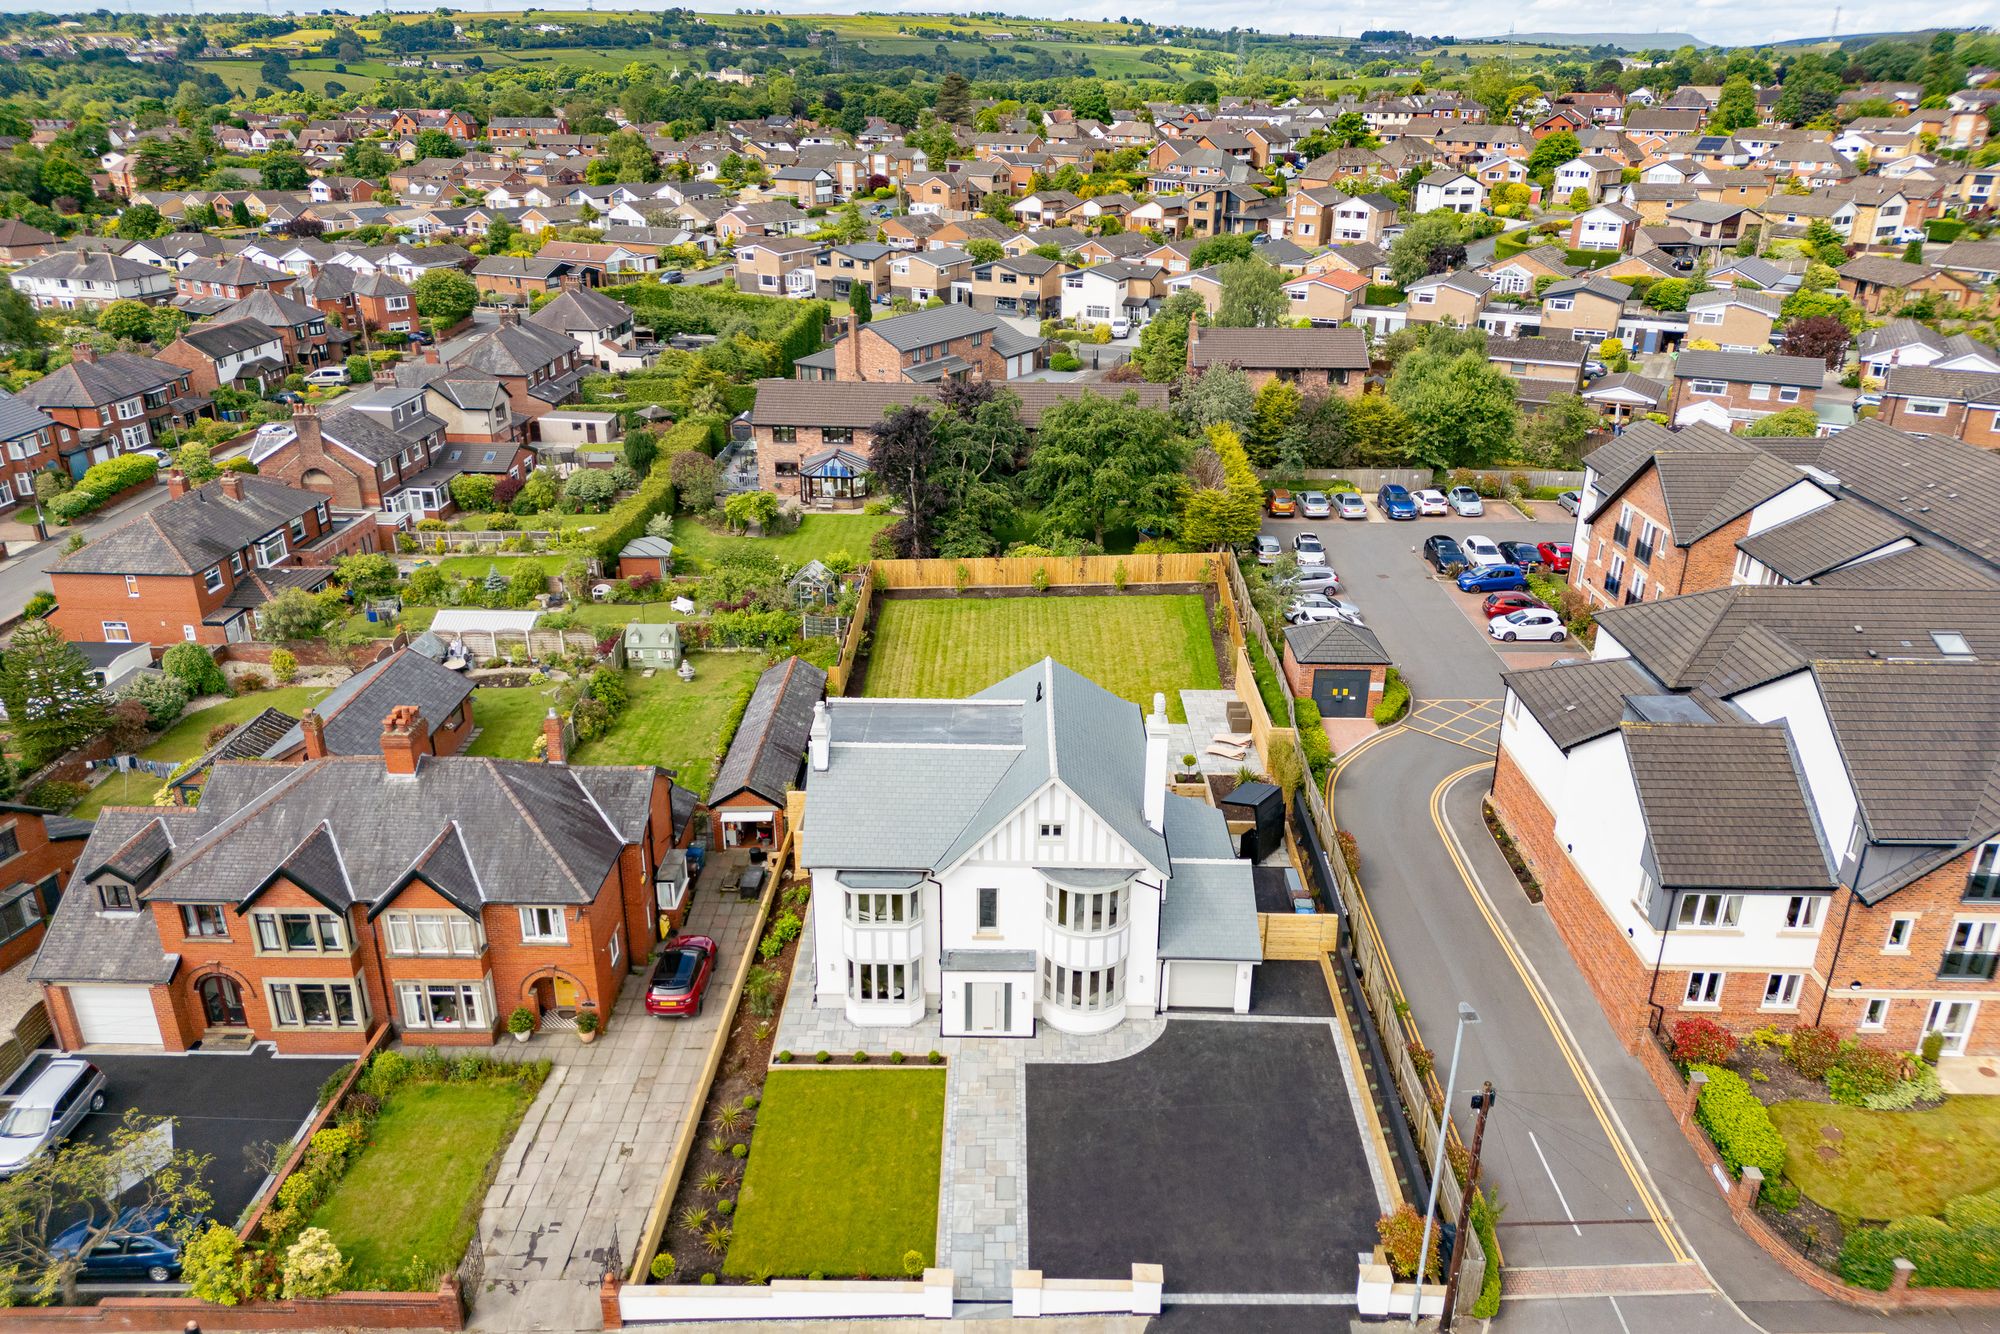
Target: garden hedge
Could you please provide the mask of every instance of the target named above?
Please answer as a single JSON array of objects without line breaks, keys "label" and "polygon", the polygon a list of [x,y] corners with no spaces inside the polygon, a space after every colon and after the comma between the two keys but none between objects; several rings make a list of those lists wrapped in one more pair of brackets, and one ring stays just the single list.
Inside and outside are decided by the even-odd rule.
[{"label": "garden hedge", "polygon": [[1882,1292],[1891,1286],[1896,1258],[1908,1259],[1915,1267],[1910,1280],[1911,1287],[1946,1288],[2000,1288],[2000,1226],[1985,1224],[1956,1227],[1935,1217],[1917,1216],[1898,1220],[1880,1228],[1857,1228],[1847,1232],[1837,1265],[1842,1277],[1857,1286]]},{"label": "garden hedge", "polygon": [[1760,1169],[1767,1180],[1775,1180],[1783,1170],[1786,1152],[1784,1141],[1765,1108],[1742,1077],[1729,1070],[1713,1065],[1696,1065],[1691,1069],[1708,1075],[1708,1083],[1697,1100],[1696,1119],[1708,1133],[1729,1171],[1740,1178],[1744,1167],[1754,1165]]},{"label": "garden hedge", "polygon": [[645,533],[647,523],[654,515],[671,512],[674,500],[670,466],[672,456],[693,449],[702,449],[713,429],[707,418],[696,418],[675,425],[662,435],[654,464],[638,487],[610,510],[599,530],[596,546],[599,559],[613,563],[626,545]]}]

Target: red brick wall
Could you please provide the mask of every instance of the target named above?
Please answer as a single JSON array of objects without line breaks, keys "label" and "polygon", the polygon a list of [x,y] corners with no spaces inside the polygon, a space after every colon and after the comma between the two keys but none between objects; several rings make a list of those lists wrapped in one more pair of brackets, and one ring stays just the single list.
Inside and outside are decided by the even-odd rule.
[{"label": "red brick wall", "polygon": [[[869,326],[863,326],[858,333],[852,333],[835,344],[836,380],[903,383],[905,367],[918,364],[913,357],[898,350]],[[990,333],[982,338],[980,347],[973,347],[970,336],[950,340],[941,354],[962,357],[986,379],[996,381],[1005,380],[1005,360],[992,348]]]},{"label": "red brick wall", "polygon": [[224,1308],[189,1297],[113,1297],[89,1307],[0,1309],[0,1329],[31,1331],[73,1330],[98,1334],[158,1334],[198,1324],[201,1329],[255,1331],[345,1329],[463,1329],[463,1302],[455,1276],[447,1276],[436,1293],[341,1293],[328,1298],[282,1302],[255,1302]]},{"label": "red brick wall", "polygon": [[95,641],[104,639],[103,622],[124,621],[133,641],[167,645],[183,641],[185,625],[196,626],[197,643],[220,644],[226,639],[222,627],[202,625],[203,616],[221,604],[231,587],[225,562],[225,581],[221,592],[206,593],[199,575],[138,577],[139,597],[129,596],[122,575],[51,573],[51,584],[59,605],[48,619],[68,640]]},{"label": "red brick wall", "polygon": [[[1349,667],[1325,664],[1309,666],[1299,663],[1294,656],[1289,641],[1283,641],[1282,654],[1282,670],[1289,693],[1296,698],[1312,698],[1313,676],[1320,670],[1353,670],[1361,668],[1364,664],[1354,664]],[[1370,706],[1377,702],[1376,696],[1386,688],[1386,667],[1382,665],[1366,665],[1369,673]]]},{"label": "red brick wall", "polygon": [[[1714,403],[1733,411],[1746,411],[1762,416],[1800,406],[1811,411],[1815,404],[1818,389],[1811,387],[1802,388],[1797,402],[1786,402],[1778,399],[1779,387],[1772,384],[1769,397],[1755,400],[1750,396],[1752,387],[1749,383],[1727,382],[1725,394],[1719,397],[1708,395],[1694,395],[1689,391],[1690,379],[1675,378],[1665,410],[1670,418],[1692,403]],[[1739,429],[1741,423],[1732,424],[1732,429]]]},{"label": "red brick wall", "polygon": [[[73,838],[53,843],[48,837],[42,815],[26,813],[0,813],[0,828],[12,826],[19,846],[18,854],[0,862],[0,884],[39,883],[51,875],[57,876],[58,889],[67,885],[85,841]],[[45,922],[56,906],[51,899],[38,903],[43,920],[0,946],[0,971],[9,968],[35,952],[46,930]]]}]

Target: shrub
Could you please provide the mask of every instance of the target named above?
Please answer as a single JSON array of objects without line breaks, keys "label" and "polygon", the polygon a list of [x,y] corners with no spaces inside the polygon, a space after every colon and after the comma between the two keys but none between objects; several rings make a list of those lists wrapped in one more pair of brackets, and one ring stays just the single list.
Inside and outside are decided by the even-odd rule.
[{"label": "shrub", "polygon": [[1843,1044],[1840,1054],[1826,1072],[1826,1081],[1829,1092],[1836,1102],[1852,1106],[1863,1106],[1869,1097],[1886,1095],[1902,1081],[1905,1061],[1901,1053],[1850,1042]]},{"label": "shrub", "polygon": [[1790,1212],[1798,1206],[1801,1198],[1801,1190],[1787,1178],[1765,1183],[1759,1200],[1774,1212],[1782,1214]]},{"label": "shrub", "polygon": [[76,805],[86,794],[88,790],[85,784],[52,779],[46,779],[32,786],[21,796],[24,804],[49,810],[64,811]]},{"label": "shrub", "polygon": [[322,1297],[342,1289],[348,1265],[325,1228],[308,1228],[286,1249],[281,1267],[283,1294],[286,1299]]},{"label": "shrub", "polygon": [[706,1272],[701,1275],[700,1282],[703,1285],[715,1285],[717,1282],[717,1275],[713,1272]]},{"label": "shrub", "polygon": [[1801,1026],[1793,1030],[1786,1053],[1786,1060],[1804,1077],[1815,1080],[1824,1079],[1829,1069],[1840,1053],[1841,1037],[1831,1029],[1820,1026]]},{"label": "shrub", "polygon": [[869,1053],[864,1050],[856,1050],[853,1054],[852,1059],[854,1064],[866,1064],[869,1060]]},{"label": "shrub", "polygon": [[1719,1065],[1727,1061],[1737,1048],[1736,1040],[1730,1032],[1711,1020],[1698,1016],[1678,1021],[1671,1031],[1673,1061],[1684,1068],[1694,1065]]},{"label": "shrub", "polygon": [[1992,1190],[1980,1194],[1960,1196],[1947,1202],[1944,1212],[1946,1222],[1954,1228],[1987,1227],[2000,1228],[2000,1190]]},{"label": "shrub", "polygon": [[268,687],[269,681],[261,672],[249,671],[241,674],[236,678],[234,684],[237,690],[243,693],[255,693]]},{"label": "shrub", "polygon": [[182,1257],[182,1280],[189,1284],[190,1294],[200,1300],[222,1306],[234,1306],[250,1295],[252,1283],[252,1266],[243,1254],[243,1244],[234,1230],[219,1222],[211,1222],[205,1230],[185,1246]]},{"label": "shrub", "polygon": [[902,1258],[902,1266],[905,1274],[913,1278],[920,1277],[927,1267],[927,1262],[922,1253],[914,1249],[910,1249],[905,1252]]},{"label": "shrub", "polygon": [[777,987],[780,979],[776,969],[765,966],[758,966],[749,970],[745,977],[744,998],[753,1015],[760,1018],[766,1018],[775,1012]]},{"label": "shrub", "polygon": [[1871,1110],[1884,1111],[1908,1111],[1919,1103],[1932,1104],[1942,1100],[1944,1094],[1937,1070],[1932,1066],[1919,1061],[1914,1063],[1913,1071],[1887,1091],[1863,1096],[1863,1105]]},{"label": "shrub", "polygon": [[1944,1033],[1935,1031],[1924,1035],[1920,1049],[1921,1060],[1928,1066],[1935,1066],[1941,1054],[1945,1038]]},{"label": "shrub", "polygon": [[161,660],[161,669],[185,685],[191,697],[230,693],[227,681],[209,649],[199,644],[184,642],[168,647]]},{"label": "shrub", "polygon": [[150,724],[157,729],[169,726],[184,710],[189,698],[187,687],[178,679],[170,676],[145,674],[137,677],[119,692],[121,698],[135,700],[145,707]]},{"label": "shrub", "polygon": [[934,1066],[943,1064],[945,1058],[939,1051],[930,1051],[927,1056],[927,1063]]},{"label": "shrub", "polygon": [[39,590],[30,597],[24,608],[23,619],[45,619],[50,611],[54,610],[57,604],[54,594],[48,590]]},{"label": "shrub", "polygon": [[821,1050],[815,1053],[815,1062],[821,1064],[826,1064],[831,1060],[830,1052]]},{"label": "shrub", "polygon": [[671,1283],[674,1279],[677,1268],[677,1263],[672,1253],[663,1251],[655,1256],[649,1266],[649,1274],[656,1282]]},{"label": "shrub", "polygon": [[1906,1258],[1916,1267],[1910,1279],[1913,1287],[1993,1288],[2000,1285],[2000,1227],[1981,1225],[1956,1227],[1934,1217],[1911,1217],[1898,1220],[1882,1228],[1858,1228],[1847,1232],[1837,1266],[1842,1277],[1858,1286],[1880,1291],[1891,1287],[1895,1259]]},{"label": "shrub", "polygon": [[358,1082],[358,1086],[375,1097],[385,1099],[408,1082],[414,1073],[413,1064],[409,1057],[399,1051],[386,1049],[377,1052]]},{"label": "shrub", "polygon": [[1711,1064],[1694,1067],[1709,1079],[1697,1102],[1696,1115],[1731,1173],[1740,1177],[1744,1166],[1757,1166],[1768,1180],[1778,1177],[1785,1162],[1785,1144],[1763,1104],[1756,1098],[1748,1083],[1733,1072]]},{"label": "shrub", "polygon": [[1433,1228],[1428,1251],[1424,1251],[1424,1220],[1411,1205],[1404,1204],[1394,1212],[1379,1218],[1377,1225],[1378,1234],[1386,1252],[1392,1270],[1400,1280],[1415,1277],[1420,1251],[1423,1256],[1426,1281],[1435,1281],[1440,1277],[1439,1234]]},{"label": "shrub", "polygon": [[730,1152],[732,1156],[740,1160],[746,1158],[749,1150],[748,1145],[743,1143],[737,1143],[731,1148]]},{"label": "shrub", "polygon": [[1480,1239],[1486,1260],[1480,1295],[1472,1310],[1474,1318],[1490,1319],[1498,1314],[1501,1302],[1502,1272],[1499,1246],[1497,1239],[1497,1211],[1482,1192],[1475,1192],[1471,1210],[1471,1222]]},{"label": "shrub", "polygon": [[1387,726],[1397,721],[1408,708],[1410,700],[1410,689],[1396,668],[1391,667],[1386,671],[1384,695],[1373,711],[1373,717],[1378,726]]},{"label": "shrub", "polygon": [[280,684],[289,684],[296,679],[298,672],[298,662],[295,654],[286,648],[278,647],[273,649],[270,661],[273,676]]},{"label": "shrub", "polygon": [[792,1061],[793,1057],[792,1053],[788,1050],[782,1050],[776,1053],[775,1060],[781,1064],[788,1064]]},{"label": "shrub", "polygon": [[899,1051],[892,1051],[889,1056],[889,1060],[892,1065],[900,1065],[904,1063],[906,1059],[904,1054]]},{"label": "shrub", "polygon": [[802,933],[802,922],[795,912],[788,909],[781,911],[773,918],[765,935],[759,944],[759,954],[767,960],[775,957]]}]

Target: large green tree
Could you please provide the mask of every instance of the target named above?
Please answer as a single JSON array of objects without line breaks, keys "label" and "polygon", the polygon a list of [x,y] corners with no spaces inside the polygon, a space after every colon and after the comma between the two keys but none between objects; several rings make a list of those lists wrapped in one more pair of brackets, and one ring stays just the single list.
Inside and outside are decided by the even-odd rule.
[{"label": "large green tree", "polygon": [[461,270],[455,267],[433,269],[419,276],[411,287],[412,300],[418,313],[440,329],[449,328],[468,317],[479,302],[479,291],[472,279]]},{"label": "large green tree", "polygon": [[1525,165],[1531,177],[1553,172],[1555,168],[1580,156],[1581,152],[1578,137],[1570,130],[1556,130],[1544,136],[1530,153]]},{"label": "large green tree", "polygon": [[1033,457],[1023,479],[1028,494],[1041,503],[1045,532],[1066,538],[1089,538],[1101,547],[1110,529],[1124,522],[1164,530],[1178,513],[1189,447],[1166,414],[1141,406],[1135,393],[1112,399],[1087,392],[1044,413]]},{"label": "large green tree", "polygon": [[1460,227],[1454,215],[1443,211],[1435,211],[1412,218],[1390,248],[1390,266],[1394,283],[1404,287],[1430,273],[1444,271],[1451,266],[1441,262],[1450,248],[1461,243]]},{"label": "large green tree", "polygon": [[43,620],[27,620],[17,628],[0,664],[0,701],[5,704],[17,748],[31,767],[38,767],[100,734],[109,723],[108,704],[89,680],[90,665],[82,652]]},{"label": "large green tree", "polygon": [[1220,270],[1221,292],[1215,323],[1221,327],[1261,327],[1278,325],[1289,318],[1289,305],[1280,271],[1260,259],[1246,258],[1228,263]]},{"label": "large green tree", "polygon": [[1133,361],[1148,381],[1169,382],[1179,377],[1186,368],[1190,321],[1207,322],[1207,309],[1202,295],[1189,289],[1170,296],[1141,331]]},{"label": "large green tree", "polygon": [[1759,114],[1755,89],[1747,75],[1737,74],[1726,79],[1722,85],[1716,106],[1710,117],[1710,127],[1720,133],[1729,133],[1739,129],[1753,128],[1758,124]]},{"label": "large green tree", "polygon": [[1253,541],[1261,527],[1264,491],[1237,432],[1228,425],[1217,425],[1208,432],[1206,451],[1212,453],[1222,472],[1222,486],[1196,485],[1186,493],[1178,533],[1184,543],[1202,549],[1225,549]]},{"label": "large green tree", "polygon": [[1410,425],[1410,448],[1428,467],[1438,468],[1491,466],[1508,456],[1519,425],[1512,381],[1477,352],[1468,351],[1449,357],[1425,350],[1412,353],[1398,365],[1388,385],[1389,396]]}]

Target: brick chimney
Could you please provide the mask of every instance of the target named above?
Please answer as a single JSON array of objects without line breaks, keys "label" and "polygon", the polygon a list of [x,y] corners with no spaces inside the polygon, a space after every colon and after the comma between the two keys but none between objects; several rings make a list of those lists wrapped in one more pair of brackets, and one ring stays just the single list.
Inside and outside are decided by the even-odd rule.
[{"label": "brick chimney", "polygon": [[307,710],[300,721],[304,740],[304,753],[307,760],[316,760],[325,758],[328,754],[324,733],[324,718],[315,710]]},{"label": "brick chimney", "polygon": [[546,744],[545,758],[547,763],[558,764],[566,764],[566,755],[563,738],[563,722],[552,707],[543,720],[543,732]]},{"label": "brick chimney", "polygon": [[164,481],[169,498],[177,498],[186,494],[189,488],[187,479],[184,473],[178,468],[171,468],[165,473]]},{"label": "brick chimney", "polygon": [[234,501],[241,501],[244,497],[244,479],[242,473],[227,469],[220,476],[220,488],[225,497]]},{"label": "brick chimney", "polygon": [[559,277],[559,288],[565,292],[573,292],[579,289],[579,278],[572,273]]},{"label": "brick chimney", "polygon": [[416,706],[402,705],[393,708],[385,720],[381,740],[386,775],[400,777],[415,777],[422,757],[431,753],[431,744],[427,726]]},{"label": "brick chimney", "polygon": [[72,350],[73,361],[87,364],[96,362],[97,358],[96,348],[85,343],[76,345]]}]

